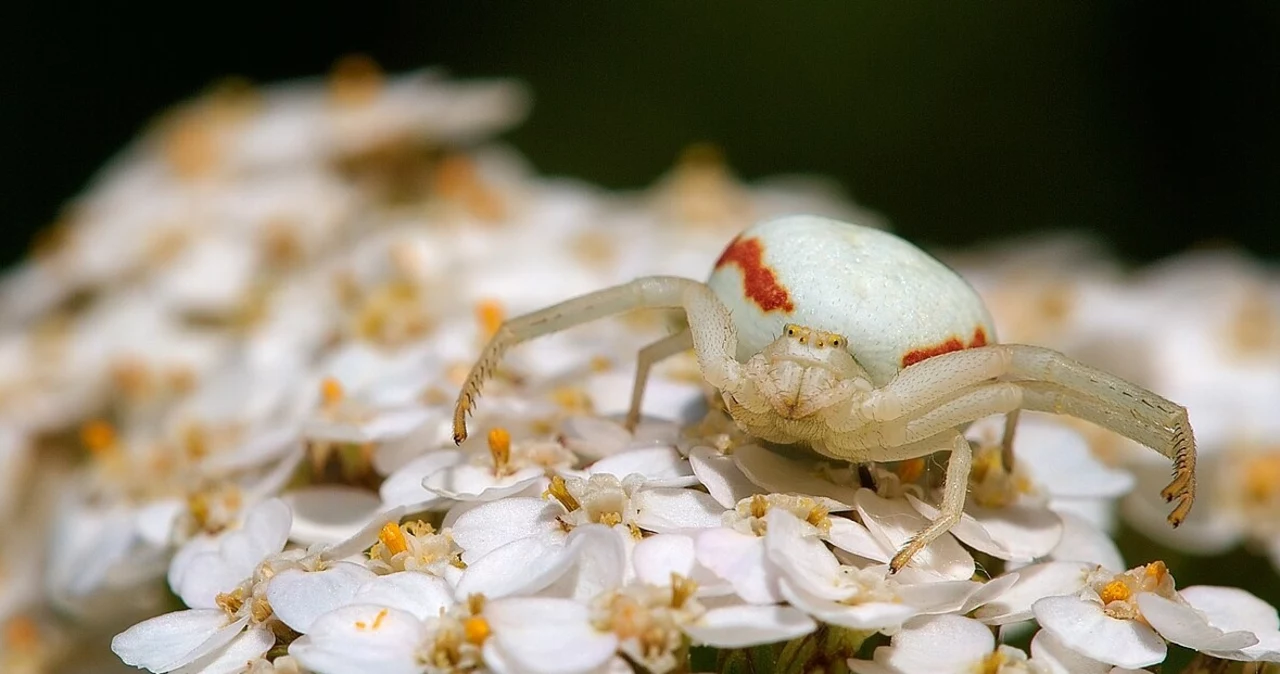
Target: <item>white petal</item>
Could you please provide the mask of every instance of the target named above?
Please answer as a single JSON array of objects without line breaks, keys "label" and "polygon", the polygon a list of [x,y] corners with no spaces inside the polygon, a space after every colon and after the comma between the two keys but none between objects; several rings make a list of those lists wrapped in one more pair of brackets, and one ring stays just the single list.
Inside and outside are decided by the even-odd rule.
[{"label": "white petal", "polygon": [[636,512],[633,521],[640,528],[657,533],[677,533],[690,530],[714,528],[720,526],[725,509],[708,494],[690,489],[672,488],[643,489],[632,496],[630,505]]},{"label": "white petal", "polygon": [[590,625],[589,608],[571,600],[548,598],[508,598],[485,603],[484,616],[490,623],[496,648],[522,670],[534,674],[573,674],[590,672],[608,662],[617,650],[617,638],[613,633],[597,631]]},{"label": "white petal", "polygon": [[236,626],[235,631],[226,637],[224,644],[232,639],[243,627],[246,621],[229,622],[225,612],[219,609],[191,609],[164,614],[139,623],[112,638],[111,650],[126,664],[159,672],[167,672],[192,662],[209,650],[206,644],[229,627]]},{"label": "white petal", "polygon": [[[1016,504],[1005,508],[994,509],[968,504],[960,522],[950,529],[950,533],[961,541],[978,550],[1006,560],[1029,561],[1048,554],[1062,538],[1062,524],[1058,515],[1044,506]],[[937,518],[940,512],[937,507],[919,500],[908,494],[906,498],[916,510],[931,520]]]},{"label": "white petal", "polygon": [[989,625],[1002,625],[1032,619],[1032,605],[1041,598],[1054,596],[1073,595],[1085,586],[1088,574],[1097,567],[1080,562],[1048,562],[1020,568],[1017,572],[1018,579],[1005,593],[976,611],[975,617]]},{"label": "white petal", "polygon": [[735,592],[744,600],[753,604],[774,604],[782,599],[777,587],[777,570],[766,560],[766,544],[763,538],[740,533],[729,529],[719,528],[704,531],[698,535],[696,542],[696,554],[700,563],[731,584]]},{"label": "white petal", "polygon": [[273,577],[267,585],[267,598],[276,616],[289,627],[303,634],[307,633],[316,618],[336,608],[353,603],[358,589],[365,582],[375,577],[373,572],[360,565],[340,562],[327,569],[316,572],[308,572],[297,569],[288,569]]},{"label": "white petal", "polygon": [[1063,523],[1062,538],[1049,554],[1050,559],[1061,561],[1071,561],[1095,564],[1112,571],[1119,572],[1126,569],[1122,556],[1111,537],[1088,520],[1074,513],[1058,511]]},{"label": "white petal", "polygon": [[689,462],[691,469],[715,500],[726,508],[733,508],[741,499],[764,492],[748,479],[746,475],[738,468],[732,456],[725,455],[708,446],[697,446],[690,451]]},{"label": "white petal", "polygon": [[424,573],[407,571],[380,576],[364,582],[355,592],[355,597],[358,602],[366,604],[374,604],[398,609],[412,614],[420,620],[424,620],[438,616],[446,609],[455,603],[453,589],[444,579]]},{"label": "white petal", "polygon": [[1244,590],[1231,587],[1201,586],[1192,586],[1179,591],[1180,596],[1196,609],[1204,613],[1210,623],[1224,630],[1245,630],[1260,633],[1276,630],[1280,623],[1275,607],[1261,599]]},{"label": "white petal", "polygon": [[765,606],[740,605],[715,608],[707,611],[694,623],[683,628],[696,644],[702,644],[718,648],[741,648],[790,640],[809,634],[817,628],[817,624],[800,610],[789,606],[771,605]]},{"label": "white petal", "polygon": [[379,497],[368,490],[340,485],[316,485],[293,489],[283,497],[294,513],[290,539],[304,547],[316,544],[335,544],[348,538],[359,530],[382,509],[382,502]]},{"label": "white petal", "polygon": [[1033,605],[1033,613],[1043,628],[1049,631],[1068,648],[1092,659],[1128,668],[1146,667],[1163,661],[1167,651],[1165,643],[1154,630],[1136,621],[1115,619],[1105,614],[1100,604],[1071,596],[1042,598]]},{"label": "white petal", "polygon": [[778,581],[781,593],[791,605],[807,613],[822,622],[858,630],[877,630],[897,626],[918,613],[916,608],[905,604],[873,602],[859,604],[844,604],[811,594],[794,584],[789,577],[784,576]]},{"label": "white petal", "polygon": [[[901,549],[909,539],[929,525],[930,521],[914,510],[906,501],[883,499],[870,490],[862,489],[857,494],[855,501],[863,523],[872,535],[882,546],[895,551]],[[974,560],[953,537],[944,534],[914,556],[907,566],[929,571],[943,577],[957,579],[967,579],[972,577],[976,569]]]},{"label": "white petal", "polygon": [[328,561],[340,560],[361,554],[377,542],[381,530],[389,523],[399,523],[405,513],[405,508],[401,506],[377,512],[366,518],[362,526],[352,531],[346,539],[337,542],[321,550],[320,555],[323,560]]},{"label": "white petal", "polygon": [[422,486],[423,480],[428,476],[444,468],[456,465],[465,458],[461,451],[434,451],[421,456],[403,466],[390,475],[379,488],[379,494],[385,507],[406,506],[411,512],[435,508],[449,501]]},{"label": "white petal", "polygon": [[622,585],[627,571],[627,550],[623,539],[631,540],[630,530],[623,526],[611,527],[600,524],[588,524],[576,528],[568,535],[565,554],[571,561],[571,565],[561,577],[555,580],[554,584],[541,591],[542,596],[567,598],[585,602],[606,590]]},{"label": "white petal", "polygon": [[229,566],[242,571],[240,578],[247,578],[252,571],[267,555],[283,550],[291,526],[292,514],[287,504],[279,499],[269,499],[248,510],[242,528],[226,535],[220,546],[220,554]]},{"label": "white petal", "polygon": [[944,674],[952,672],[969,672],[995,649],[995,640],[988,628],[975,620],[953,615],[916,617],[906,623],[893,637],[890,648],[878,648],[874,654],[874,661],[892,670],[910,674]]},{"label": "white petal", "polygon": [[790,512],[779,508],[771,508],[766,515],[766,534],[764,538],[767,558],[780,572],[780,576],[788,577],[808,593],[831,600],[838,601],[848,597],[851,591],[841,581],[841,569],[838,561],[822,541],[817,536],[807,535],[801,521]]},{"label": "white petal", "polygon": [[175,671],[175,674],[239,674],[246,671],[246,663],[263,657],[276,642],[275,635],[268,629],[259,626],[245,631],[237,636],[222,649]]},{"label": "white petal", "polygon": [[632,552],[632,562],[636,572],[637,579],[641,582],[658,586],[670,585],[672,573],[687,577],[691,577],[697,564],[694,539],[689,536],[674,534],[659,534],[647,537],[638,542]]},{"label": "white petal", "polygon": [[356,605],[340,608],[322,616],[313,623],[311,632],[293,642],[289,648],[289,654],[305,667],[320,674],[366,674],[373,671],[382,674],[419,674],[426,669],[418,661],[417,652],[423,639],[422,625],[413,615],[393,608],[369,605]]},{"label": "white petal", "polygon": [[589,474],[611,474],[621,480],[633,474],[639,474],[645,477],[645,484],[649,487],[687,487],[699,483],[688,463],[674,447],[651,447],[624,451],[598,461],[586,469]]},{"label": "white petal", "polygon": [[565,548],[565,534],[552,532],[545,534],[525,537],[499,547],[469,565],[463,573],[457,585],[457,595],[463,597],[479,593],[491,598],[503,597],[514,594],[537,592],[553,582],[567,571],[575,560],[572,553]]},{"label": "white petal", "polygon": [[523,468],[509,475],[494,477],[493,468],[468,464],[462,464],[441,469],[426,477],[422,484],[427,490],[452,499],[490,501],[513,495],[536,483],[544,474],[543,469],[535,467]]},{"label": "white petal", "polygon": [[470,564],[497,548],[524,537],[549,533],[560,530],[558,518],[565,511],[557,502],[531,497],[516,497],[489,502],[469,510],[457,518],[450,528],[453,539],[463,550],[463,561]]},{"label": "white petal", "polygon": [[186,504],[180,500],[171,498],[154,501],[138,509],[136,515],[137,531],[141,538],[149,544],[156,547],[166,547],[170,545],[173,528],[176,518],[186,510]]},{"label": "white petal", "polygon": [[1026,470],[1036,484],[1054,497],[1110,498],[1125,494],[1134,487],[1133,475],[1125,470],[1110,468],[1095,458],[1084,437],[1074,430],[1057,422],[1034,416],[1024,416],[1018,426],[1014,448],[1020,469]]},{"label": "white petal", "polygon": [[1050,668],[1050,674],[1111,674],[1112,665],[1088,658],[1070,649],[1047,630],[1039,630],[1030,644],[1030,653],[1034,662]]},{"label": "white petal", "polygon": [[751,444],[735,447],[732,457],[739,469],[754,483],[768,492],[800,494],[831,499],[840,505],[829,510],[835,511],[851,509],[858,488],[833,483],[821,475],[815,468],[815,464],[791,460],[758,445]]},{"label": "white petal", "polygon": [[1136,600],[1144,618],[1163,638],[1196,651],[1207,652],[1225,652],[1236,651],[1258,644],[1258,639],[1251,631],[1234,631],[1228,632],[1211,625],[1203,613],[1190,606],[1177,603],[1154,594],[1144,592],[1137,595]]},{"label": "white petal", "polygon": [[863,525],[853,520],[843,517],[830,517],[830,528],[825,537],[827,541],[837,548],[853,554],[864,559],[885,563],[890,561],[892,553],[879,543]]}]

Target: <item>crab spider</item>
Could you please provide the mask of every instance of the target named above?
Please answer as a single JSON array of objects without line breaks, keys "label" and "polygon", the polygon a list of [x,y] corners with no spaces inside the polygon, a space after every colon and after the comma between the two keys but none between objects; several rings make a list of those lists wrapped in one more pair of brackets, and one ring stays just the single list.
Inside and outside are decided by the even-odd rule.
[{"label": "crab spider", "polygon": [[1195,492],[1195,444],[1185,408],[1125,380],[1043,347],[995,343],[992,320],[977,293],[952,270],[906,241],[882,231],[812,216],[794,216],[756,224],[733,240],[717,262],[707,284],[680,277],[651,276],[584,295],[506,322],[495,334],[472,369],[456,401],[453,429],[456,443],[466,438],[465,419],[506,350],[523,341],[638,308],[683,309],[689,327],[641,350],[628,423],[635,423],[649,370],[657,360],[693,348],[704,379],[721,393],[728,412],[747,433],[773,443],[803,445],[828,458],[858,463],[905,460],[950,451],[938,518],[908,541],[891,561],[891,570],[901,570],[914,555],[961,520],[973,452],[962,432],[970,422],[994,414],[1014,415],[1022,409],[1070,415],[1092,422],[1154,449],[1173,460],[1173,481],[1161,492],[1167,502],[1178,501],[1167,519],[1176,528],[1190,512]]}]

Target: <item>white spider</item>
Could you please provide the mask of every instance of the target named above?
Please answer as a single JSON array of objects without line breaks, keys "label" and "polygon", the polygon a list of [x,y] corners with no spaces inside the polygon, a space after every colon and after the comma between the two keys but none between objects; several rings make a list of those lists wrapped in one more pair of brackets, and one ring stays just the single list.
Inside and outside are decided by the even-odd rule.
[{"label": "white spider", "polygon": [[650,367],[663,358],[693,347],[704,379],[721,392],[728,412],[747,433],[773,443],[801,444],[826,457],[857,463],[904,460],[950,450],[939,518],[914,536],[892,559],[891,568],[899,571],[918,551],[960,521],[972,460],[971,448],[961,432],[971,421],[994,414],[1009,414],[1005,447],[1008,452],[1015,415],[1021,409],[1067,414],[1095,423],[1154,449],[1173,460],[1174,478],[1161,495],[1177,503],[1167,520],[1175,527],[1186,517],[1194,500],[1195,444],[1185,408],[1111,374],[1084,365],[1056,351],[1028,345],[995,344],[991,318],[977,293],[952,270],[906,241],[882,231],[812,216],[793,216],[757,224],[740,234],[721,255],[707,283],[676,277],[647,277],[584,295],[506,322],[489,342],[458,396],[454,419],[454,441],[466,438],[465,418],[506,349],[523,341],[636,308],[680,308],[686,313],[688,328],[645,347],[640,353],[629,421],[635,423]]}]

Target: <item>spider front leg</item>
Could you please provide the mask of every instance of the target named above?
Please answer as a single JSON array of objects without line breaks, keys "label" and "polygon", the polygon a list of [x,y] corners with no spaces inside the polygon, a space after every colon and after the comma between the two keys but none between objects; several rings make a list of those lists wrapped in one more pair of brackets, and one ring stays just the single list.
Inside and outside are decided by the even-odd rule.
[{"label": "spider front leg", "polygon": [[[1072,415],[1108,429],[1154,449],[1174,461],[1174,480],[1161,492],[1167,501],[1178,501],[1168,519],[1176,527],[1188,515],[1195,496],[1195,442],[1185,408],[1114,375],[1092,368],[1050,349],[1023,345],[995,345],[940,355],[903,369],[893,380],[865,398],[850,416],[857,420],[879,422],[854,433],[867,447],[876,444],[888,429],[898,434],[891,439],[903,443],[949,428],[956,428],[987,415],[1024,409]],[[999,376],[1006,381],[992,381]]]},{"label": "spider front leg", "polygon": [[524,341],[563,330],[601,318],[640,308],[681,309],[685,311],[692,340],[702,374],[709,384],[729,394],[740,390],[745,384],[741,365],[735,358],[737,335],[728,310],[705,284],[685,278],[656,276],[640,278],[628,283],[594,292],[504,322],[492,337],[468,375],[456,402],[453,421],[453,438],[459,445],[467,436],[466,417],[472,410],[485,382],[492,374],[508,349]]}]

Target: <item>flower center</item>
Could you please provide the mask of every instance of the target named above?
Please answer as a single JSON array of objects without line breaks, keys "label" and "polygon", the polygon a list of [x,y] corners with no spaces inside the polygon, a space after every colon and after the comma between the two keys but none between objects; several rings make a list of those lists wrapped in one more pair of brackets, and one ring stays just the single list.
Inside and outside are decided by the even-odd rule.
[{"label": "flower center", "polygon": [[408,547],[404,534],[398,524],[394,522],[387,522],[379,532],[378,539],[393,556],[407,551]]},{"label": "flower center", "polygon": [[1021,496],[1034,494],[1036,490],[1034,483],[1015,466],[1012,470],[1004,465],[1002,448],[998,442],[992,443],[983,442],[976,447],[970,478],[970,494],[976,503],[984,507],[993,508],[1003,508],[1015,504]]},{"label": "flower center", "polygon": [[1163,561],[1158,560],[1144,566],[1140,566],[1109,578],[1100,579],[1092,584],[1104,608],[1104,612],[1112,618],[1145,622],[1135,600],[1136,595],[1143,593],[1152,593],[1174,601],[1181,602],[1181,598],[1177,595],[1174,580]]},{"label": "flower center", "polygon": [[344,388],[340,381],[334,377],[325,377],[320,384],[321,403],[323,408],[327,410],[333,410],[341,403],[345,396]]},{"label": "flower center", "polygon": [[1238,492],[1242,495],[1246,509],[1260,510],[1259,515],[1276,512],[1280,507],[1280,452],[1268,452],[1243,458],[1240,463],[1241,487]]},{"label": "flower center", "polygon": [[105,420],[91,420],[83,425],[80,430],[80,438],[82,443],[89,452],[97,457],[102,457],[117,450],[117,437],[115,427]]}]

